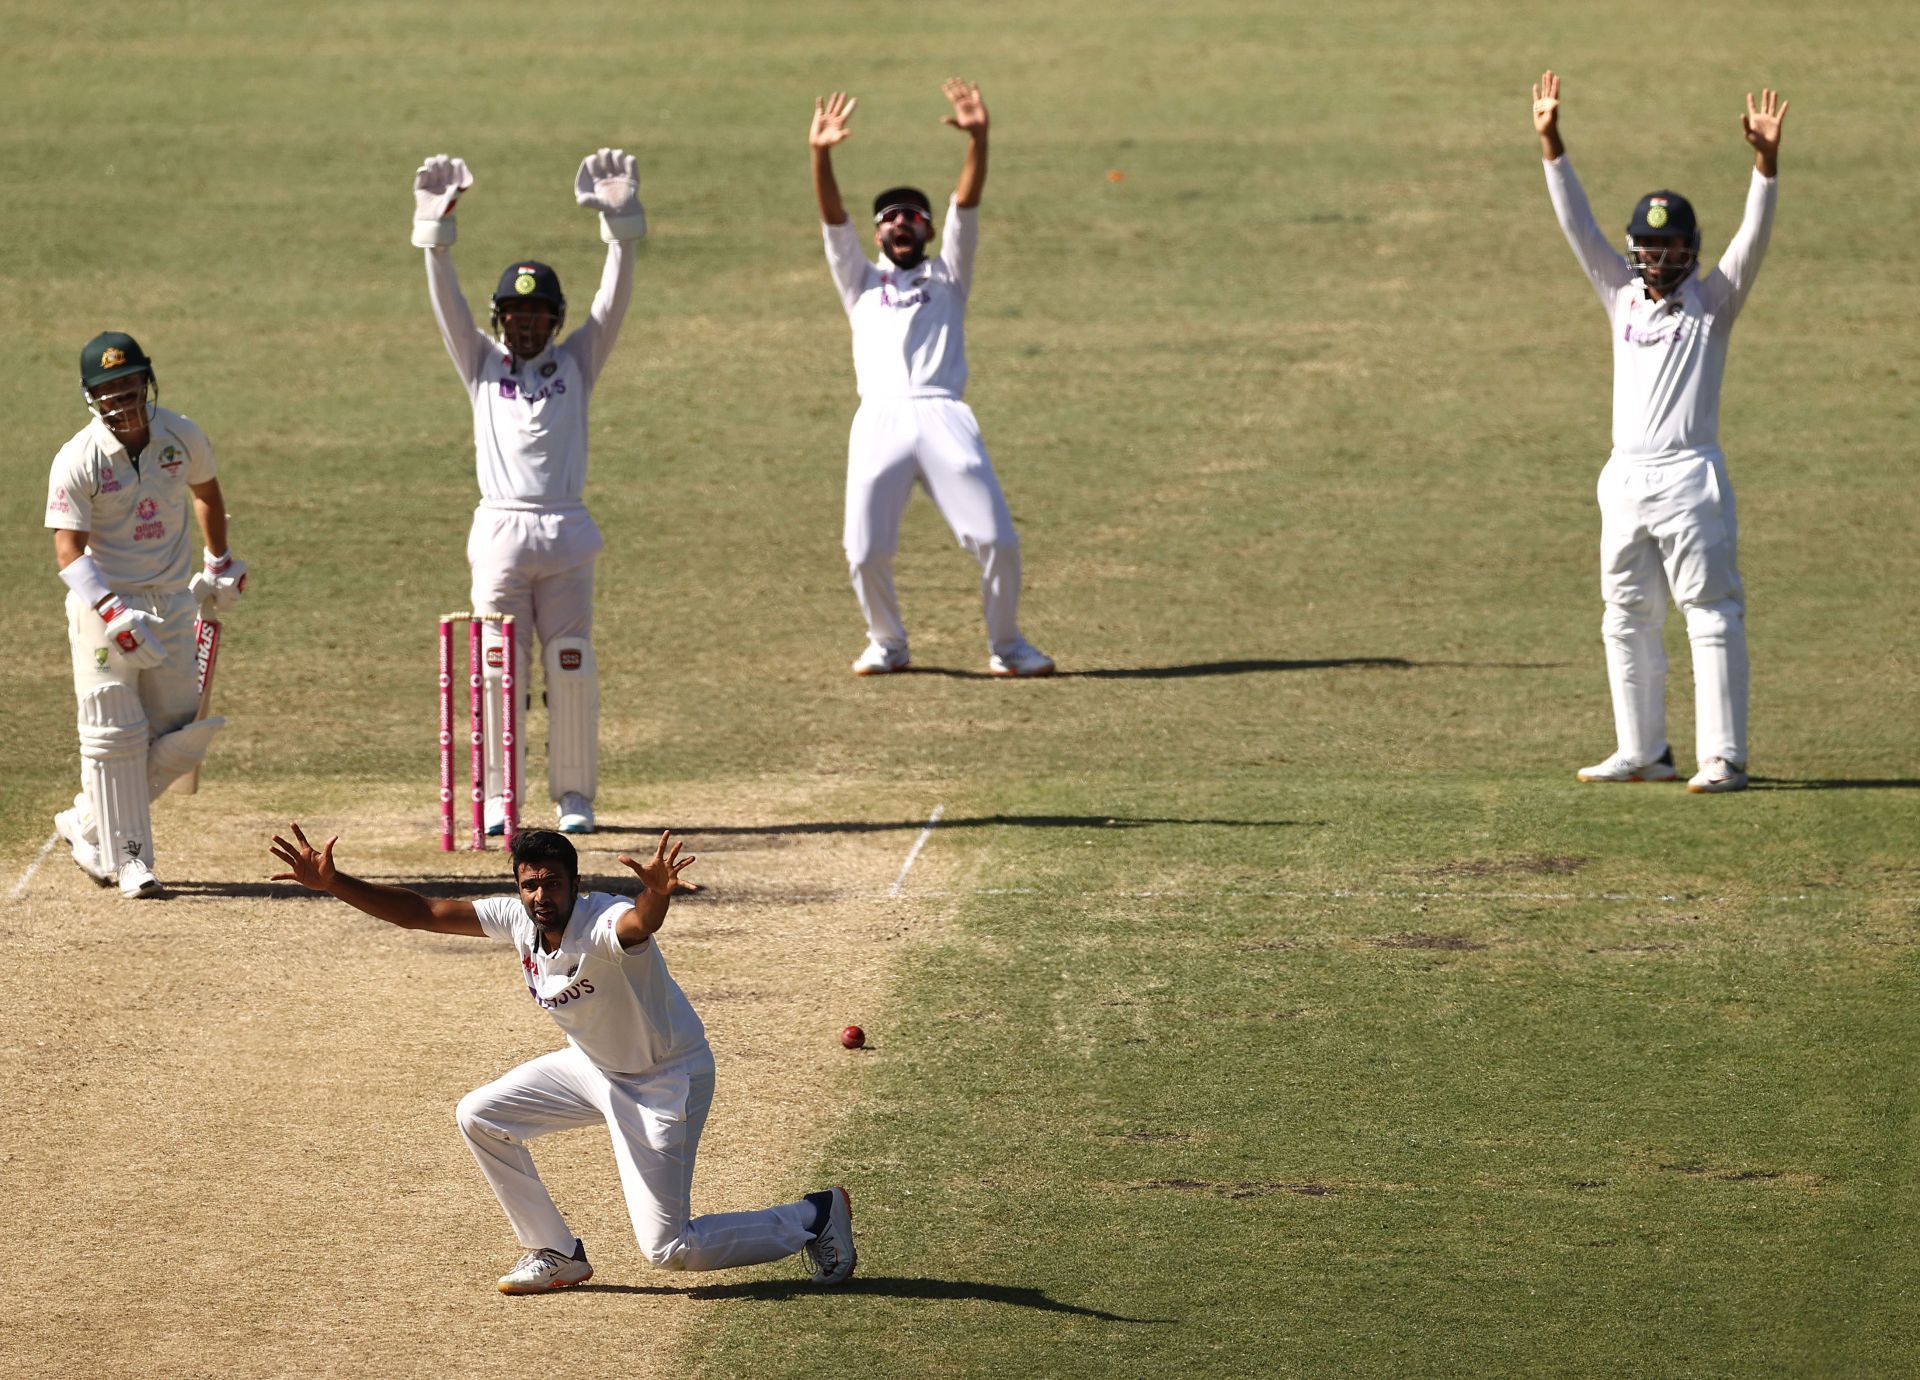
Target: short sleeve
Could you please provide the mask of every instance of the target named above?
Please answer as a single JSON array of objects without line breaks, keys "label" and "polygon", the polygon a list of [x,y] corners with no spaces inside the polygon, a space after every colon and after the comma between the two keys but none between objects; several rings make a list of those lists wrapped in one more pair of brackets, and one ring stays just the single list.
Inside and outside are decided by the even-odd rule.
[{"label": "short sleeve", "polygon": [[189,484],[205,483],[217,477],[217,466],[212,444],[202,429],[188,418],[181,417],[181,431],[189,456],[186,477]]},{"label": "short sleeve", "polygon": [[590,947],[593,954],[618,964],[629,954],[642,951],[650,939],[630,950],[623,947],[617,936],[616,927],[622,917],[635,909],[631,901],[623,897],[609,898],[609,905],[594,919],[590,935]]},{"label": "short sleeve", "polygon": [[56,459],[50,477],[44,524],[47,528],[88,532],[92,526],[90,488],[74,459],[73,451],[69,446]]},{"label": "short sleeve", "polygon": [[490,897],[474,900],[473,905],[477,920],[486,936],[497,941],[511,944],[515,942],[514,929],[516,919],[525,913],[524,907],[517,897]]}]

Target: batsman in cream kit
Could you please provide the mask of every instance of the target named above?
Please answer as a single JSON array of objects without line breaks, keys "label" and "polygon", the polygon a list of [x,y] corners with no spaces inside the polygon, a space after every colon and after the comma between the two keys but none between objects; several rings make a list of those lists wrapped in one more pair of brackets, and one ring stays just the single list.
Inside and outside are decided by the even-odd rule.
[{"label": "batsman in cream kit", "polygon": [[[492,336],[478,329],[459,286],[450,251],[457,234],[454,206],[475,181],[462,159],[431,157],[416,172],[413,244],[424,249],[430,300],[442,338],[471,402],[481,500],[467,540],[473,610],[513,615],[521,632],[514,683],[526,694],[533,632],[541,644],[548,716],[548,786],[564,833],[592,833],[597,782],[599,684],[591,637],[594,570],[603,539],[583,500],[588,468],[588,403],[622,326],[631,294],[635,243],[647,231],[634,158],[617,149],[602,149],[582,160],[573,187],[578,205],[598,211],[607,253],[601,281],[584,323],[563,338],[568,303],[555,270],[527,258],[507,265],[492,299]],[[502,831],[504,772],[499,724],[487,732],[486,807],[488,832]],[[502,655],[497,624],[488,626],[489,716],[497,716]]]},{"label": "batsman in cream kit", "polygon": [[[80,353],[81,388],[93,420],[59,450],[52,467],[45,514],[63,584],[78,713],[82,790],[54,822],[78,865],[102,884],[116,884],[129,899],[159,895],[150,804],[175,781],[198,768],[224,718],[197,718],[195,613],[203,602],[218,610],[231,609],[246,585],[247,566],[227,549],[227,515],[212,446],[199,425],[161,405],[153,365],[133,336],[107,331],[90,340]],[[190,507],[204,538],[204,559],[197,574],[189,532]]]},{"label": "batsman in cream kit", "polygon": [[664,963],[657,938],[684,869],[694,861],[663,833],[651,858],[620,857],[642,884],[634,898],[580,889],[577,852],[564,836],[548,830],[522,830],[510,844],[516,894],[472,900],[427,898],[411,890],[362,880],[337,871],[331,842],[315,850],[296,823],[290,837],[275,836],[270,851],[289,870],[275,876],[330,895],[399,928],[487,938],[513,948],[526,992],[566,1034],[567,1047],[529,1060],[461,1099],[456,1114],[460,1132],[525,1252],[497,1286],[509,1295],[543,1293],[583,1283],[594,1274],[583,1242],[573,1233],[542,1183],[527,1146],[541,1135],[604,1122],[638,1244],[652,1267],[707,1272],[766,1262],[805,1252],[815,1283],[841,1284],[855,1271],[856,1255],[849,1196],[838,1185],[771,1208],[694,1217],[691,1208],[695,1158],[714,1095],[715,1063],[702,1023]]}]

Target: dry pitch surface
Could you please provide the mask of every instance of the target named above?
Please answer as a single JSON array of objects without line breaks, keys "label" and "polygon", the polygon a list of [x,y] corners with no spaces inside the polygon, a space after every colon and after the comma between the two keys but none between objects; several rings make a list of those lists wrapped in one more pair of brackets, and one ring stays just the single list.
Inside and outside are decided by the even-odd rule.
[{"label": "dry pitch surface", "polygon": [[[155,811],[168,901],[124,904],[96,889],[57,847],[26,880],[4,948],[19,994],[0,1020],[14,1103],[0,1142],[0,1207],[12,1224],[5,1350],[16,1375],[466,1374],[481,1356],[495,1374],[530,1373],[562,1356],[573,1374],[673,1374],[689,1328],[712,1326],[729,1303],[701,1289],[742,1276],[652,1272],[635,1249],[603,1129],[551,1136],[534,1147],[544,1176],[597,1265],[592,1283],[558,1297],[507,1299],[492,1286],[519,1250],[453,1124],[462,1093],[561,1041],[549,1018],[526,998],[510,953],[489,942],[403,932],[268,877],[267,838],[283,821],[273,802],[213,778],[198,798],[168,797]],[[682,801],[678,814],[714,830],[690,835],[707,893],[676,904],[661,938],[671,967],[705,1020],[719,1061],[719,1090],[699,1161],[695,1211],[743,1209],[794,1197],[840,1115],[857,1061],[886,1057],[886,995],[903,959],[943,921],[944,859],[928,848],[893,897],[915,836],[895,830],[842,833],[782,832],[821,812],[799,792]],[[485,895],[502,876],[502,854],[438,853],[426,809],[394,796],[304,826],[341,835],[340,865],[363,876]],[[620,885],[617,852],[639,850],[653,825],[615,799],[582,858],[583,877],[602,890]],[[866,1025],[878,1048],[849,1055],[836,1041],[848,1020]],[[758,1277],[800,1279],[803,1259],[763,1267]]]}]

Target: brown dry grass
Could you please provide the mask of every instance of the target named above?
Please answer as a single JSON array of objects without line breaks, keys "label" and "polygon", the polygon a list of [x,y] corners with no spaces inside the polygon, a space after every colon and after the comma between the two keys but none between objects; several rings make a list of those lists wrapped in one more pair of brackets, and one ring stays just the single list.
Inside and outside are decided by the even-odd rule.
[{"label": "brown dry grass", "polygon": [[[554,1298],[506,1299],[491,1284],[519,1251],[452,1123],[460,1094],[560,1042],[553,1024],[523,996],[514,962],[489,942],[398,932],[330,900],[263,888],[276,804],[228,786],[160,807],[161,873],[177,885],[169,901],[134,905],[93,887],[57,849],[34,876],[1,945],[16,979],[0,1027],[0,1059],[14,1103],[0,1136],[0,1204],[12,1224],[3,1351],[9,1372],[90,1376],[529,1373],[562,1364],[573,1374],[672,1375],[693,1318],[704,1328],[735,1304],[686,1296],[722,1277],[650,1273],[634,1247],[602,1129],[559,1135],[535,1146],[543,1173],[597,1263],[593,1284]],[[845,833],[720,833],[692,839],[708,894],[677,905],[661,938],[671,966],[706,1022],[719,1062],[719,1093],[701,1153],[695,1210],[733,1210],[786,1199],[813,1186],[814,1153],[869,1060],[884,1058],[887,996],[904,954],[935,931],[943,913],[911,895],[952,881],[938,847],[921,855],[905,898],[886,897],[914,835],[888,829]],[[417,805],[392,797],[308,816],[308,824],[341,831],[340,862],[350,871],[394,881],[500,876],[501,855],[438,854]],[[676,800],[673,817],[739,827],[850,816],[799,786]],[[609,878],[643,836],[627,831],[590,839],[582,873]],[[848,1020],[879,1033],[881,1049],[849,1056],[836,1040]],[[607,818],[641,818],[614,798]]]}]

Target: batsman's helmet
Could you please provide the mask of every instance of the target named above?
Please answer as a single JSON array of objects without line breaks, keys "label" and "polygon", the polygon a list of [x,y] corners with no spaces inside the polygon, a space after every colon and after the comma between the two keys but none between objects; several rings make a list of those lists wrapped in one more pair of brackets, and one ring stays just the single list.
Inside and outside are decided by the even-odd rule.
[{"label": "batsman's helmet", "polygon": [[545,301],[553,307],[557,318],[554,330],[556,337],[565,326],[566,300],[556,270],[545,264],[528,258],[509,265],[502,275],[492,299],[491,322],[494,333],[498,336],[503,307],[508,301],[526,299]]},{"label": "batsman's helmet", "polygon": [[[136,410],[144,411],[151,402],[157,401],[158,387],[150,359],[130,334],[108,330],[97,335],[82,348],[80,363],[82,389],[89,411],[111,425],[117,425]],[[114,399],[104,411],[93,393],[110,382],[143,374],[146,384],[136,399],[131,393]]]},{"label": "batsman's helmet", "polygon": [[[1701,239],[1694,209],[1684,196],[1662,189],[1643,196],[1637,204],[1626,230],[1629,261],[1647,285],[1663,293],[1677,286],[1696,267]],[[1681,238],[1681,247],[1650,243],[1657,238]]]}]

